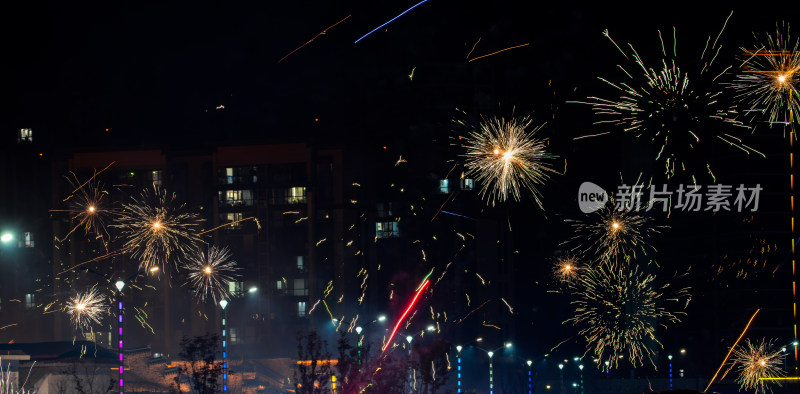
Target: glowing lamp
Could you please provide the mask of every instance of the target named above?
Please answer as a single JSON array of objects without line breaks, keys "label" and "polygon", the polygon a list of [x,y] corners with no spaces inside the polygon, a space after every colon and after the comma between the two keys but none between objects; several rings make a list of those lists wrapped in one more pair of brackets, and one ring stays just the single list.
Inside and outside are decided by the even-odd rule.
[{"label": "glowing lamp", "polygon": [[121,280],[120,280],[115,283],[116,288],[121,292],[125,285],[125,282]]},{"label": "glowing lamp", "polygon": [[357,327],[356,328],[357,335],[358,334],[360,335],[363,329],[361,326],[359,326]]},{"label": "glowing lamp", "polygon": [[526,363],[529,367],[532,365],[532,361],[531,360],[527,360]]},{"label": "glowing lamp", "polygon": [[219,303],[222,309],[225,310],[226,306],[228,305],[228,301],[224,299],[219,302]]},{"label": "glowing lamp", "polygon": [[456,346],[457,351],[459,352],[464,348],[460,345]]}]

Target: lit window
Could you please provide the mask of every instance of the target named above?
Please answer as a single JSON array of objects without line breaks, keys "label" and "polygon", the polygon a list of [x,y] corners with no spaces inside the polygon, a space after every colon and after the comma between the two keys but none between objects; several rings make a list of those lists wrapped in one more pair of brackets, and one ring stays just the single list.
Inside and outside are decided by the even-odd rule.
[{"label": "lit window", "polygon": [[439,189],[440,193],[449,193],[449,181],[448,179],[444,179],[439,181]]},{"label": "lit window", "polygon": [[282,280],[278,280],[277,282],[276,280],[276,289],[278,290],[282,290],[284,289],[283,285],[283,281]]},{"label": "lit window", "polygon": [[17,245],[21,248],[32,248],[34,247],[34,243],[33,234],[30,232],[24,232],[22,238]]},{"label": "lit window", "polygon": [[297,307],[298,317],[305,317],[306,315],[306,302],[304,301],[300,301],[297,303]]},{"label": "lit window", "polygon": [[473,190],[474,188],[474,183],[473,179],[465,178],[466,179],[461,179],[461,190]]},{"label": "lit window", "polygon": [[240,296],[243,292],[244,284],[243,282],[236,282],[232,281],[228,283],[229,291],[232,295],[236,296]]},{"label": "lit window", "polygon": [[230,327],[229,331],[230,337],[229,339],[231,344],[235,344],[240,343],[239,333],[238,332],[237,328]]},{"label": "lit window", "polygon": [[35,295],[33,294],[26,294],[25,297],[25,305],[26,309],[32,309],[36,306],[35,303]]},{"label": "lit window", "polygon": [[307,296],[308,294],[307,280],[302,278],[298,278],[300,279],[294,279],[293,282],[293,290],[292,294],[295,296]]},{"label": "lit window", "polygon": [[226,168],[225,170],[226,174],[226,178],[225,176],[226,182],[228,184],[232,184],[234,181],[233,168]]},{"label": "lit window", "polygon": [[297,268],[300,270],[304,270],[304,257],[302,256],[297,256],[296,263],[297,261]]},{"label": "lit window", "polygon": [[306,187],[292,187],[287,190],[286,199],[286,203],[290,204],[294,204],[305,203],[306,199]]},{"label": "lit window", "polygon": [[219,191],[219,199],[222,204],[229,206],[235,206],[244,205],[249,206],[253,204],[252,194],[252,190],[228,190],[224,191]]},{"label": "lit window", "polygon": [[376,238],[390,238],[399,237],[399,227],[397,222],[389,221],[391,222],[376,222]]},{"label": "lit window", "polygon": [[164,173],[160,170],[153,170],[155,171],[151,171],[151,180],[154,186],[154,187],[158,187],[162,186],[162,173]]},{"label": "lit window", "polygon": [[32,143],[32,129],[28,128],[22,128],[19,130],[18,139],[18,143]]},{"label": "lit window", "polygon": [[241,222],[243,218],[243,213],[241,212],[230,212],[226,214],[227,223],[230,223],[227,228],[233,229],[237,229],[241,228]]}]

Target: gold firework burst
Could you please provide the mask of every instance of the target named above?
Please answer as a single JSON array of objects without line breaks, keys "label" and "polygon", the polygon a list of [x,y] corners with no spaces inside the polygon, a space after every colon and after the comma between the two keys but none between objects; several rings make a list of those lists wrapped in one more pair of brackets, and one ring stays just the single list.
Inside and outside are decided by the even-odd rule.
[{"label": "gold firework burst", "polygon": [[[543,126],[531,128],[533,122],[531,117],[496,118],[483,118],[477,128],[472,127],[462,144],[466,151],[464,155],[467,175],[473,176],[480,185],[480,195],[493,206],[498,202],[507,201],[510,197],[517,201],[521,199],[521,189],[527,189],[532,195],[537,204],[542,207],[541,194],[537,188],[548,180],[551,173],[556,173],[547,162],[557,157],[546,151],[546,140],[537,138],[536,134]],[[462,125],[467,126],[465,121],[455,121]]]},{"label": "gold firework burst", "polygon": [[774,35],[766,34],[762,36],[754,34],[756,40],[762,42],[756,49],[741,48],[744,57],[740,73],[736,75],[736,79],[731,85],[736,92],[736,96],[745,106],[748,114],[756,116],[763,116],[768,123],[789,125],[793,128],[798,121],[796,117],[800,107],[798,92],[800,88],[800,40],[796,40],[792,43],[788,22],[778,26]]},{"label": "gold firework burst", "polygon": [[781,368],[786,354],[780,350],[771,350],[773,343],[772,341],[767,342],[762,339],[758,344],[754,344],[748,339],[743,346],[741,346],[735,350],[732,360],[733,364],[738,366],[737,370],[739,374],[737,381],[740,385],[742,391],[752,389],[759,393],[771,392],[772,390],[762,378],[773,378],[787,375]]},{"label": "gold firework burst", "polygon": [[188,270],[189,283],[194,287],[196,297],[203,301],[210,296],[215,302],[219,299],[231,296],[229,287],[229,283],[235,280],[234,272],[238,270],[236,262],[231,259],[231,255],[227,247],[221,249],[214,246],[210,246],[207,251],[198,250],[194,252],[186,262],[184,268]]},{"label": "gold firework burst", "polygon": [[652,357],[660,343],[656,336],[656,326],[680,322],[678,316],[683,312],[671,312],[663,305],[668,301],[680,304],[689,300],[688,289],[682,289],[672,293],[669,298],[664,297],[664,292],[668,290],[668,285],[656,286],[654,275],[644,273],[639,266],[630,266],[604,261],[581,275],[573,286],[577,299],[573,301],[574,315],[567,321],[579,328],[579,334],[586,339],[588,348],[594,355],[598,366],[602,368],[607,360],[610,368],[618,367],[621,355],[626,355],[628,361],[634,367],[643,365],[645,358],[654,366]]},{"label": "gold firework burst", "polygon": [[154,267],[160,267],[166,271],[169,262],[177,267],[177,254],[183,255],[195,251],[201,239],[199,234],[202,220],[197,213],[185,212],[185,204],[176,203],[174,194],[155,186],[151,189],[145,189],[138,198],[132,198],[132,202],[123,204],[121,213],[114,227],[119,227],[125,240],[124,247],[133,257],[138,259],[142,270],[149,270]]},{"label": "gold firework burst", "polygon": [[86,292],[77,294],[71,298],[65,309],[70,316],[70,318],[76,329],[88,329],[91,323],[99,324],[101,314],[107,311],[107,305],[105,305],[105,297],[101,295],[96,287],[92,287]]}]

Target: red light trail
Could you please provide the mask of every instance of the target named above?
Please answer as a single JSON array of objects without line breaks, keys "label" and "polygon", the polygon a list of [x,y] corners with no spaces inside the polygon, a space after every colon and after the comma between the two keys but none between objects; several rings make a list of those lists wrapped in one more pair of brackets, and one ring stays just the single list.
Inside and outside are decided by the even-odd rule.
[{"label": "red light trail", "polygon": [[426,288],[430,282],[430,280],[426,279],[417,291],[415,295],[410,303],[404,312],[398,320],[389,338],[382,348],[382,352],[386,350],[391,343],[400,325],[406,317],[410,311],[415,305],[420,295]]}]

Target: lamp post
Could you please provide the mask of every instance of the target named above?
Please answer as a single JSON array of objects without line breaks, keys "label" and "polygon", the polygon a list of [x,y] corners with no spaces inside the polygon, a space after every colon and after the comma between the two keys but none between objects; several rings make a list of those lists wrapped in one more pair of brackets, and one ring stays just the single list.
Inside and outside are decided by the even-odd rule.
[{"label": "lamp post", "polygon": [[532,394],[532,372],[531,368],[532,362],[531,360],[527,360],[526,363],[528,367],[528,394]]},{"label": "lamp post", "polygon": [[227,364],[227,331],[226,312],[226,308],[228,304],[228,300],[222,299],[219,303],[222,309],[222,350],[223,372],[223,392],[227,392],[228,385],[227,384],[228,379]]},{"label": "lamp post", "polygon": [[413,377],[412,356],[412,350],[411,343],[413,339],[413,336],[409,335],[405,337],[408,343],[409,368],[409,393],[413,392]]},{"label": "lamp post", "polygon": [[122,291],[125,285],[125,281],[119,280],[114,284],[118,290],[118,342],[119,364],[119,393],[124,394],[124,366],[123,343],[123,298]]},{"label": "lamp post", "polygon": [[456,346],[457,354],[457,393],[461,393],[462,392],[461,385],[461,355],[460,353],[463,348],[461,345],[457,345],[459,346]]},{"label": "lamp post", "polygon": [[361,373],[362,371],[362,338],[361,333],[364,329],[360,326],[356,327],[356,329],[358,337],[358,343],[357,341],[358,348],[357,352],[358,358],[358,372]]},{"label": "lamp post", "polygon": [[512,346],[512,342],[507,342],[502,346],[492,350],[488,351],[482,348],[478,347],[476,348],[486,351],[489,358],[489,394],[493,394],[493,356],[495,352],[501,350],[505,348],[509,348]]},{"label": "lamp post", "polygon": [[585,393],[584,392],[584,383],[582,371],[584,367],[581,363],[577,366],[579,367],[580,375],[580,386],[581,394]]},{"label": "lamp post", "polygon": [[560,388],[560,392],[563,394],[564,392],[564,377],[563,372],[564,364],[559,363],[558,366],[558,367],[560,371],[560,385],[559,383]]}]

